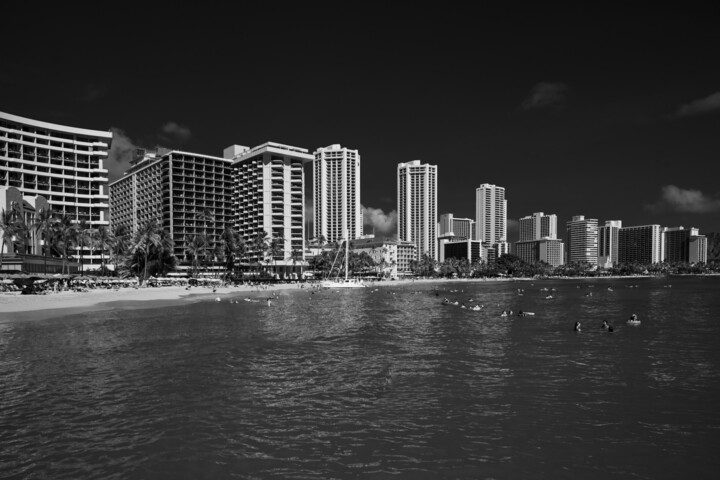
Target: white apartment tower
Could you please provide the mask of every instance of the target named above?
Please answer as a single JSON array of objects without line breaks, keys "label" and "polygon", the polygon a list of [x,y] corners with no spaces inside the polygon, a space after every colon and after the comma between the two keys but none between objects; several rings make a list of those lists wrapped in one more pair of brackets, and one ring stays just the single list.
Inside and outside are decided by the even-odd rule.
[{"label": "white apartment tower", "polygon": [[597,266],[598,256],[598,223],[597,219],[587,219],[582,215],[572,216],[572,220],[567,222],[567,247],[566,251],[567,259],[567,263],[586,263],[593,266]]},{"label": "white apartment tower", "polygon": [[507,243],[507,202],[505,198],[505,188],[490,184],[482,184],[476,190],[476,239],[481,240],[484,247],[496,247],[498,257],[505,253],[509,253],[509,246]]},{"label": "white apartment tower", "polygon": [[437,260],[437,236],[436,232],[437,224],[437,165],[422,164],[420,160],[415,160],[410,162],[398,164],[397,191],[398,237],[399,241],[408,241],[416,244],[418,258],[424,254],[428,254],[430,258]]},{"label": "white apartment tower", "polygon": [[598,266],[605,268],[610,268],[618,264],[618,259],[619,231],[622,226],[622,221],[618,220],[607,220],[604,226],[598,227]]},{"label": "white apartment tower", "polygon": [[324,237],[327,242],[335,242],[341,240],[346,232],[350,240],[361,238],[363,231],[363,222],[362,209],[360,201],[360,156],[357,150],[351,150],[338,144],[334,144],[327,147],[320,148],[314,152],[313,171],[314,233],[315,238]]},{"label": "white apartment tower", "polygon": [[553,214],[545,216],[543,212],[536,212],[531,215],[519,219],[519,242],[537,240],[546,238],[553,239],[557,239],[557,216]]},{"label": "white apartment tower", "polygon": [[[235,227],[241,234],[248,248],[248,260],[263,262],[277,272],[292,270],[303,260],[304,253],[304,165],[315,158],[306,149],[270,142],[251,148],[234,144],[224,150],[224,158],[231,159],[235,178]],[[257,238],[265,238],[266,245],[273,241],[280,246],[275,252],[261,248]]]}]

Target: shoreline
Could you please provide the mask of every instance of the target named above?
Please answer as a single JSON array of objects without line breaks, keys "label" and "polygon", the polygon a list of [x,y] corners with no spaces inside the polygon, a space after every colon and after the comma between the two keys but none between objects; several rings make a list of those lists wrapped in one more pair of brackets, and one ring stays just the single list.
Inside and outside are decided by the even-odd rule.
[{"label": "shoreline", "polygon": [[[83,292],[62,292],[43,295],[22,295],[15,293],[0,294],[0,323],[4,323],[27,319],[47,319],[52,317],[69,315],[77,312],[100,311],[111,309],[130,309],[176,305],[183,302],[194,301],[212,298],[225,298],[243,293],[252,294],[261,294],[272,291],[299,290],[312,290],[318,288],[317,284],[282,283],[257,286],[246,285],[218,287],[214,293],[211,287],[193,287],[189,290],[184,286],[169,286],[133,288],[122,288],[118,290],[100,289],[93,289]],[[571,277],[531,278],[526,277],[494,278],[426,278],[373,282],[369,284],[369,288],[435,284],[466,283],[480,284],[484,283],[545,281],[550,280],[574,280],[580,282],[600,280],[625,280],[669,277],[640,276]]]}]

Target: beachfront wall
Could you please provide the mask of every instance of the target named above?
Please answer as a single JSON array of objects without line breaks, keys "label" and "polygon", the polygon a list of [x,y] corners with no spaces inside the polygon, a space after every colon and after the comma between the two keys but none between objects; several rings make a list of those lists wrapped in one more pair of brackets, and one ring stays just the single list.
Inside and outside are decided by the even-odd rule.
[{"label": "beachfront wall", "polygon": [[69,274],[77,274],[80,270],[80,264],[73,261],[69,261],[64,263],[62,259],[55,257],[49,257],[38,255],[8,254],[2,254],[2,265],[0,268],[0,274],[22,273],[31,274],[60,274],[64,273]]}]

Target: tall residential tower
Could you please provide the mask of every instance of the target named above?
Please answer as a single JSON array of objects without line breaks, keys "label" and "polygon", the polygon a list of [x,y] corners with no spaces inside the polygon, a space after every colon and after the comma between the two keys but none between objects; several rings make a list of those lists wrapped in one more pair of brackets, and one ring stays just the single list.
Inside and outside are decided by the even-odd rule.
[{"label": "tall residential tower", "polygon": [[566,251],[567,259],[567,263],[586,263],[592,266],[596,266],[598,259],[598,219],[587,219],[582,215],[575,215],[571,220],[566,223],[567,229],[567,247]]},{"label": "tall residential tower", "polygon": [[314,227],[313,231],[315,238],[324,237],[326,242],[335,242],[341,240],[346,231],[350,241],[361,237],[363,230],[363,222],[362,209],[360,201],[360,156],[357,150],[350,150],[338,144],[334,144],[324,148],[320,148],[314,152],[313,173]]},{"label": "tall residential tower", "polygon": [[398,164],[397,189],[398,235],[399,241],[409,241],[417,245],[417,256],[428,254],[433,260],[437,260],[437,236],[436,232],[437,224],[437,165],[421,164],[421,160],[415,160],[410,162]]}]

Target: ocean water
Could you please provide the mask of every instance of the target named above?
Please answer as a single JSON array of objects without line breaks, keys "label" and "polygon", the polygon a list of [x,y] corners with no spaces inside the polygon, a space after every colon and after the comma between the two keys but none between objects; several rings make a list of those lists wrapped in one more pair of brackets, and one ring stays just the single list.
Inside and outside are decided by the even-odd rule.
[{"label": "ocean water", "polygon": [[[287,290],[267,306],[268,292],[245,293],[216,302],[204,300],[176,307],[110,310],[38,321],[9,321],[0,324],[0,479],[387,479],[630,478],[634,479],[717,478],[720,463],[720,278],[683,278],[416,284],[340,291]],[[440,303],[443,297],[484,308],[478,311]],[[534,312],[534,316],[499,316],[502,310]],[[631,313],[639,314],[640,326],[624,323]],[[613,325],[612,333],[600,326],[604,319]],[[572,328],[580,320],[580,333]]]}]

